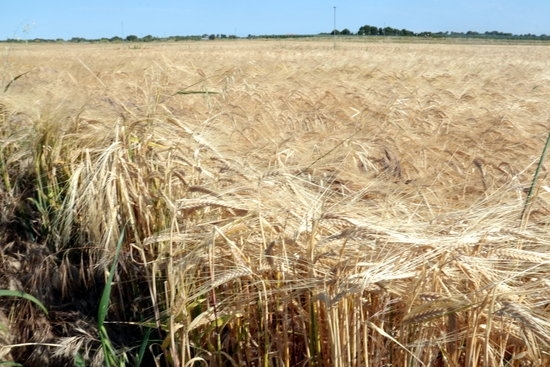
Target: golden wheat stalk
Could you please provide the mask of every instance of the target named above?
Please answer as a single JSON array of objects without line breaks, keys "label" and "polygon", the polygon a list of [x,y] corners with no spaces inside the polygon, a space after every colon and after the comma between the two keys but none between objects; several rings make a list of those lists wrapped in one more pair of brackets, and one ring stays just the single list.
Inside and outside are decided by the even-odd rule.
[{"label": "golden wheat stalk", "polygon": [[424,323],[448,315],[454,314],[472,307],[472,305],[469,301],[450,299],[441,299],[439,298],[431,302],[424,303],[411,309],[411,311],[404,316],[403,321],[405,323]]},{"label": "golden wheat stalk", "polygon": [[231,209],[237,210],[245,212],[248,210],[236,205],[231,204],[224,201],[211,199],[202,199],[182,199],[176,200],[176,206],[178,210],[187,211],[191,211],[207,207],[215,207]]},{"label": "golden wheat stalk", "polygon": [[507,316],[512,318],[520,323],[520,325],[526,328],[533,333],[544,343],[546,347],[550,347],[550,322],[546,321],[546,320],[534,315],[528,308],[510,300],[502,300],[502,308],[496,311],[495,314],[501,316]]}]

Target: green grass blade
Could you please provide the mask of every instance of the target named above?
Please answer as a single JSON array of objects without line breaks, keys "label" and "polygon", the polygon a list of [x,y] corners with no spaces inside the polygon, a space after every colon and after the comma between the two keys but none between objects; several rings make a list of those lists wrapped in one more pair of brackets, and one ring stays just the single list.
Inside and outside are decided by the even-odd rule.
[{"label": "green grass blade", "polygon": [[48,314],[48,312],[45,306],[37,299],[33,296],[27,293],[13,290],[0,290],[0,297],[8,296],[9,297],[16,297],[25,299],[34,303],[35,304],[42,310],[47,314]]},{"label": "green grass blade", "polygon": [[115,254],[105,286],[103,290],[99,305],[98,314],[98,324],[100,327],[103,326],[109,306],[112,283],[118,262],[118,258],[121,250],[124,236],[124,229],[123,227],[116,249]]},{"label": "green grass blade", "polygon": [[105,321],[110,301],[110,295],[114,276],[118,262],[118,258],[121,250],[124,237],[125,228],[123,228],[118,241],[115,254],[105,286],[103,290],[98,309],[98,323],[99,335],[103,349],[105,358],[104,362],[107,367],[118,365],[122,361],[118,361],[116,354],[116,351],[110,341],[107,331],[104,326]]},{"label": "green grass blade", "polygon": [[141,366],[142,361],[146,351],[149,344],[150,336],[153,330],[154,329],[148,328],[141,343],[136,362],[136,366]]},{"label": "green grass blade", "polygon": [[1,363],[0,361],[0,366],[4,366],[17,367],[25,367],[22,364],[14,362],[8,361],[2,361]]},{"label": "green grass blade", "polygon": [[118,358],[116,350],[111,342],[106,329],[103,325],[99,329],[99,334],[102,345],[104,356],[104,360],[105,366],[109,367],[114,366],[124,366],[123,360],[122,358]]},{"label": "green grass blade", "polygon": [[83,357],[78,353],[75,356],[74,367],[86,367],[86,365]]},{"label": "green grass blade", "polygon": [[550,144],[550,133],[549,133],[538,163],[535,173],[524,204],[523,209],[521,213],[520,219],[523,220],[532,198],[535,186],[541,169],[543,165],[544,159],[546,155],[548,148]]}]

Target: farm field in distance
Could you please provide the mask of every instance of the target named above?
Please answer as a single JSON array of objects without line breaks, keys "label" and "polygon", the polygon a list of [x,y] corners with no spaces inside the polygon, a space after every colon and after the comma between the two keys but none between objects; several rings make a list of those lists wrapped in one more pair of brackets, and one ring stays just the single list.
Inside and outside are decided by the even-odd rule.
[{"label": "farm field in distance", "polygon": [[550,181],[548,160],[540,163],[550,130],[550,45],[544,44],[393,42],[389,39],[329,39],[293,40],[228,40],[164,43],[78,44],[4,44],[0,58],[0,360],[26,366],[542,366],[550,365]]}]

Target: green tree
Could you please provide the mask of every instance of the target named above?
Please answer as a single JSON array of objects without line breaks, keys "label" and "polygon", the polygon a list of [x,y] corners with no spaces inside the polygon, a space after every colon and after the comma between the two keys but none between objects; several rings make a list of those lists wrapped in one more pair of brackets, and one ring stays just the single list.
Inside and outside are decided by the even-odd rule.
[{"label": "green tree", "polygon": [[396,36],[398,32],[399,31],[391,27],[388,26],[383,29],[383,34],[386,36]]},{"label": "green tree", "polygon": [[364,25],[360,27],[357,33],[359,35],[380,35],[379,28],[374,26],[366,25]]},{"label": "green tree", "polygon": [[135,35],[128,35],[126,38],[126,40],[130,42],[134,42],[138,41],[138,37]]}]

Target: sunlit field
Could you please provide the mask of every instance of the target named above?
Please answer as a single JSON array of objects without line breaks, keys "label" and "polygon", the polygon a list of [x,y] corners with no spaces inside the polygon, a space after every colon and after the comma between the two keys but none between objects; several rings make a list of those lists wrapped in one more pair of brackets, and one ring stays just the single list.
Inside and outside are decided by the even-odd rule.
[{"label": "sunlit field", "polygon": [[329,38],[322,40],[253,40],[101,44],[2,44],[0,66],[0,361],[27,366],[546,366],[550,363],[550,179],[544,151],[550,129],[550,47],[545,44],[475,44],[415,43]]}]

